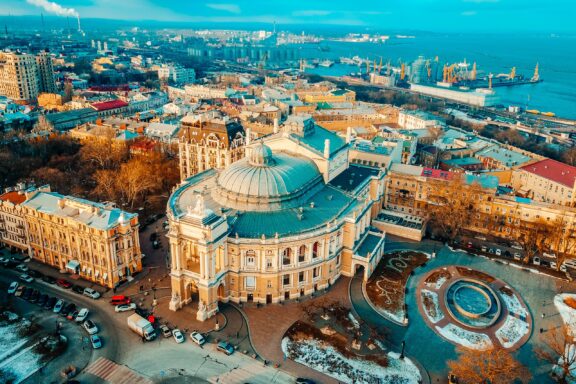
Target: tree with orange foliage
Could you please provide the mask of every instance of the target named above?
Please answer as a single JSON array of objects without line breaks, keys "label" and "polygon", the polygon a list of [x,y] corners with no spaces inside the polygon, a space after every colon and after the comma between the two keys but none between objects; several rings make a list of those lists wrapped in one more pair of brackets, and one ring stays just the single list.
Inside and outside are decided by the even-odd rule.
[{"label": "tree with orange foliage", "polygon": [[519,382],[522,383],[527,383],[531,380],[531,375],[528,369],[514,358],[509,351],[502,348],[495,348],[488,350],[473,350],[460,347],[458,350],[458,360],[453,360],[448,362],[448,366],[451,371],[458,379],[460,384],[503,384]]}]

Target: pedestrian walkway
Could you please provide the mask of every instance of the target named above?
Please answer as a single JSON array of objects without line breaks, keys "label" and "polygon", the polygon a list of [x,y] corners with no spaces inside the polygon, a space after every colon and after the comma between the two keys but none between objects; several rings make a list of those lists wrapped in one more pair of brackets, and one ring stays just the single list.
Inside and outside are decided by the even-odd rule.
[{"label": "pedestrian walkway", "polygon": [[87,367],[84,373],[88,373],[98,377],[112,384],[153,384],[153,381],[150,380],[141,376],[127,367],[116,363],[103,357],[101,357]]}]

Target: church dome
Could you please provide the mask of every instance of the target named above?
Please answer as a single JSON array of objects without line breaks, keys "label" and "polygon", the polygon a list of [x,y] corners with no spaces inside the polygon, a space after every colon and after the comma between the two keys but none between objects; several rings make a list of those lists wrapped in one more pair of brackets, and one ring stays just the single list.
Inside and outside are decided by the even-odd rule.
[{"label": "church dome", "polygon": [[239,210],[264,211],[298,207],[313,193],[322,185],[322,177],[316,166],[311,160],[298,156],[286,153],[273,153],[269,147],[263,144],[258,144],[249,148],[250,152],[247,158],[240,160],[221,172],[217,180],[217,187],[213,192],[213,198],[224,206]]}]

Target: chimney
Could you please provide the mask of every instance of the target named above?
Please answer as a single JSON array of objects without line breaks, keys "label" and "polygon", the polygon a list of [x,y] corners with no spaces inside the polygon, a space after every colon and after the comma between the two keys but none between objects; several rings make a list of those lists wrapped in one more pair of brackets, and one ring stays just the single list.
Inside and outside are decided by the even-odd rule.
[{"label": "chimney", "polygon": [[278,118],[274,118],[274,128],[273,132],[276,133],[280,132],[279,131],[279,122]]},{"label": "chimney", "polygon": [[351,142],[352,134],[352,129],[349,125],[349,127],[347,127],[346,136],[346,142],[349,143]]},{"label": "chimney", "polygon": [[330,139],[325,139],[324,146],[324,158],[329,159],[330,155]]}]

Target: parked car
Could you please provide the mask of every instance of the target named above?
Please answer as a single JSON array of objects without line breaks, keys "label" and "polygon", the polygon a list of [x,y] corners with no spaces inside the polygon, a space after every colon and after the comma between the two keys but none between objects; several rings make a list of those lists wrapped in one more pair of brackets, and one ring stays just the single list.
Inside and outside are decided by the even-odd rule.
[{"label": "parked car", "polygon": [[84,288],[80,286],[76,285],[73,285],[71,289],[72,289],[72,291],[78,294],[82,295],[84,292]]},{"label": "parked car", "polygon": [[78,314],[79,313],[78,310],[75,310],[71,312],[65,317],[69,320],[74,320]]},{"label": "parked car", "polygon": [[225,341],[220,341],[217,346],[217,350],[222,352],[226,354],[226,355],[230,355],[234,353],[234,349],[233,345]]},{"label": "parked car", "polygon": [[62,310],[65,304],[63,300],[59,299],[60,300],[57,300],[53,308],[53,312],[56,313],[60,313]]},{"label": "parked car", "polygon": [[540,265],[541,263],[541,261],[539,257],[535,256],[534,258],[533,256],[533,264],[536,265]]},{"label": "parked car", "polygon": [[488,251],[488,253],[492,254],[496,253],[495,252],[493,248],[489,248]]},{"label": "parked car", "polygon": [[497,256],[501,256],[502,254],[502,250],[498,248],[496,250],[495,248],[495,253]]},{"label": "parked car", "polygon": [[50,297],[47,301],[44,307],[45,309],[52,310],[54,307],[57,301],[58,300],[54,297]]},{"label": "parked car", "polygon": [[516,250],[521,250],[524,248],[518,243],[513,243],[511,246],[511,248],[518,249]]},{"label": "parked car", "polygon": [[455,374],[450,373],[448,376],[448,384],[458,384],[458,380]]},{"label": "parked car", "polygon": [[47,294],[41,294],[38,300],[37,305],[41,307],[45,307],[44,306],[49,298]]},{"label": "parked car", "polygon": [[21,286],[18,286],[17,290],[15,291],[14,296],[19,297],[21,296],[23,291],[25,287],[23,285],[19,285]]},{"label": "parked car", "polygon": [[154,250],[155,249],[159,249],[160,245],[159,241],[158,240],[154,240],[152,244]]},{"label": "parked car", "polygon": [[516,252],[515,254],[514,252],[514,259],[517,260],[521,260],[522,258],[521,254]]},{"label": "parked car", "polygon": [[312,379],[302,378],[297,378],[295,382],[297,384],[315,384],[315,381],[311,380]]},{"label": "parked car", "polygon": [[203,335],[200,333],[196,331],[192,331],[190,336],[193,341],[199,345],[203,345],[206,341]]},{"label": "parked car", "polygon": [[31,288],[25,287],[23,292],[21,298],[27,301],[32,293],[33,289]]},{"label": "parked car", "polygon": [[49,284],[55,284],[57,280],[52,277],[47,275],[43,275],[41,279],[45,282]]},{"label": "parked car", "polygon": [[115,308],[115,312],[123,312],[133,310],[137,309],[136,308],[136,304],[134,303],[128,303],[130,304],[125,304],[117,305]]},{"label": "parked car", "polygon": [[84,295],[89,297],[95,300],[99,298],[100,298],[101,294],[93,289],[91,288],[85,288],[83,292]]},{"label": "parked car", "polygon": [[23,272],[23,273],[28,271],[29,269],[27,265],[23,264],[20,264],[15,267],[15,269],[18,271]]},{"label": "parked car", "polygon": [[6,266],[9,263],[9,259],[5,257],[0,257],[0,265]]},{"label": "parked car", "polygon": [[34,279],[30,276],[24,273],[19,276],[20,279],[28,283],[30,283],[34,281]]},{"label": "parked car", "polygon": [[37,302],[40,295],[39,291],[35,289],[34,289],[31,294],[29,299],[31,303],[35,303]]},{"label": "parked car", "polygon": [[18,282],[15,281],[10,284],[10,285],[7,292],[9,293],[7,294],[14,294],[18,288],[19,285]]},{"label": "parked car", "polygon": [[469,241],[466,245],[467,248],[472,248],[473,246],[474,245],[470,242]]},{"label": "parked car", "polygon": [[72,303],[70,303],[63,307],[63,308],[60,313],[61,316],[67,317],[69,313],[74,311],[76,309],[76,305]]},{"label": "parked car", "polygon": [[487,248],[488,250],[487,246],[483,245],[481,247],[481,251],[483,252],[487,252]]},{"label": "parked car", "polygon": [[551,265],[549,261],[541,259],[540,264],[541,266],[549,268]]},{"label": "parked car", "polygon": [[557,270],[557,263],[555,261],[551,261],[553,262],[550,262],[550,268],[555,269],[553,270]]},{"label": "parked car", "polygon": [[555,253],[548,253],[544,252],[543,254],[543,258],[544,257],[551,259],[556,259],[557,257]]},{"label": "parked car", "polygon": [[172,333],[174,338],[177,343],[182,343],[185,341],[183,333],[178,329],[174,329]]},{"label": "parked car", "polygon": [[110,303],[113,305],[117,305],[128,304],[132,301],[127,296],[121,295],[116,295],[111,298]]},{"label": "parked car", "polygon": [[162,334],[165,338],[171,337],[172,336],[172,332],[168,326],[164,324],[163,324],[159,326],[159,328]]},{"label": "parked car", "polygon": [[475,239],[482,240],[480,241],[485,241],[487,240],[485,236],[481,235],[477,235],[476,237],[475,235]]},{"label": "parked car", "polygon": [[84,322],[88,316],[89,315],[89,311],[87,308],[83,308],[79,310],[74,320],[79,323]]},{"label": "parked car", "polygon": [[101,338],[97,335],[91,335],[90,337],[91,343],[94,349],[98,349],[102,347],[102,342]]},{"label": "parked car", "polygon": [[82,325],[83,327],[89,335],[93,335],[97,333],[99,329],[98,328],[96,324],[93,321],[89,320],[85,320]]},{"label": "parked car", "polygon": [[28,275],[34,278],[41,278],[43,276],[40,272],[30,269],[27,272]]},{"label": "parked car", "polygon": [[63,279],[58,279],[56,283],[59,286],[66,289],[70,289],[72,286],[73,285],[69,282]]}]

